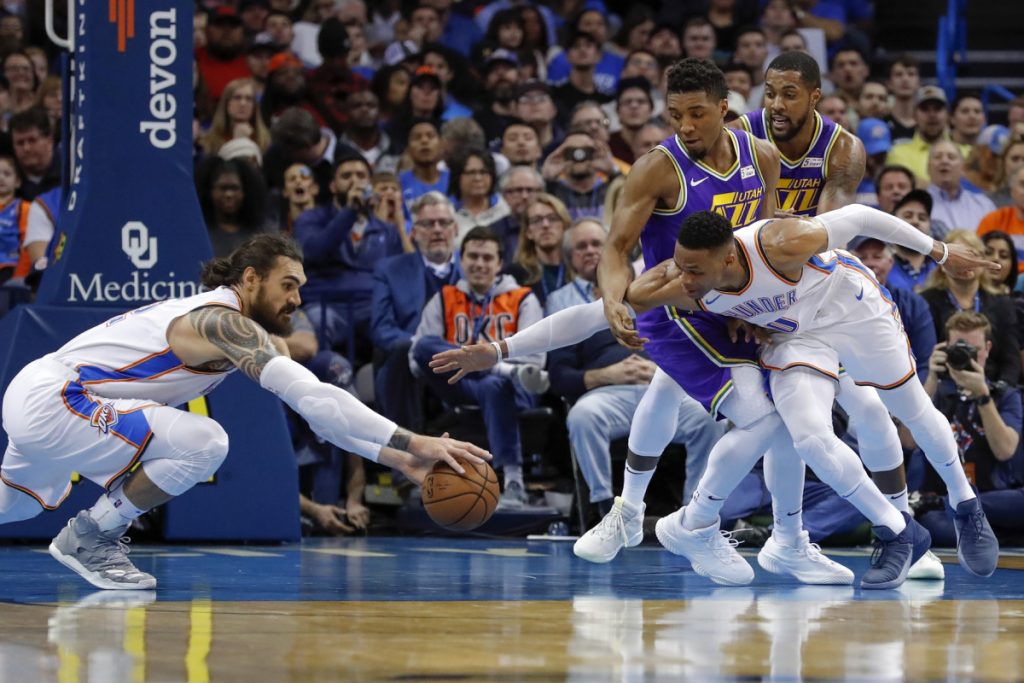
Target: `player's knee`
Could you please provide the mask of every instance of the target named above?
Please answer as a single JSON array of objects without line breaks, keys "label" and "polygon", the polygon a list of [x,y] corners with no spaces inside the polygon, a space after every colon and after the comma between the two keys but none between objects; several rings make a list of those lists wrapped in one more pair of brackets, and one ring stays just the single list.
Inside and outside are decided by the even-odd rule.
[{"label": "player's knee", "polygon": [[42,512],[43,508],[35,499],[24,493],[4,485],[0,485],[0,525],[34,518]]},{"label": "player's knee", "polygon": [[843,472],[842,463],[836,448],[832,447],[834,442],[839,442],[834,435],[824,435],[812,434],[793,442],[795,450],[821,481],[835,488]]}]

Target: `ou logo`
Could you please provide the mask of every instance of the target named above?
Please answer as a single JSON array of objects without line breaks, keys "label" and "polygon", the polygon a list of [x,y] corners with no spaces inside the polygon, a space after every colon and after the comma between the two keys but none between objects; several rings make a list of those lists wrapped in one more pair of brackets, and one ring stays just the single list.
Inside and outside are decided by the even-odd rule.
[{"label": "ou logo", "polygon": [[156,264],[158,256],[157,237],[150,237],[147,226],[139,221],[130,221],[123,226],[121,232],[122,249],[137,269],[150,269]]}]

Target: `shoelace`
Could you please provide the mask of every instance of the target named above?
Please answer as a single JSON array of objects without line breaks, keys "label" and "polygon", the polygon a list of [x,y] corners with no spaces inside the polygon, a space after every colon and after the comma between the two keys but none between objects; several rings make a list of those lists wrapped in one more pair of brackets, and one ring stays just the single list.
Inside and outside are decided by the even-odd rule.
[{"label": "shoelace", "polygon": [[875,541],[870,563],[872,568],[879,566],[884,559],[887,549],[886,544],[877,538]]},{"label": "shoelace", "polygon": [[813,561],[824,564],[831,564],[831,561],[826,558],[822,552],[819,545],[815,543],[808,543],[804,551],[807,557]]},{"label": "shoelace", "polygon": [[624,520],[621,511],[618,507],[613,507],[612,509],[593,530],[595,536],[602,540],[613,539],[616,535],[625,542],[626,536]]},{"label": "shoelace", "polygon": [[735,548],[743,542],[738,539],[734,538],[731,531],[720,530],[719,534],[713,535],[709,538],[708,544],[714,555],[719,559],[728,564],[736,560]]},{"label": "shoelace", "polygon": [[128,536],[123,536],[117,539],[112,539],[114,545],[108,549],[107,555],[100,567],[102,569],[123,569],[125,564],[136,569],[127,557],[131,550],[129,545],[131,541]]}]

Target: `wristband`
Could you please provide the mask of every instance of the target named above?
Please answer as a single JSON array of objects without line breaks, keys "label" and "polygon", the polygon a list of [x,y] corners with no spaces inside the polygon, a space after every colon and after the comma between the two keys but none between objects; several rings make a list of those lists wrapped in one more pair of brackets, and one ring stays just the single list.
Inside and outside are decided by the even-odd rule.
[{"label": "wristband", "polygon": [[949,252],[948,245],[944,242],[940,242],[943,249],[943,254],[941,258],[935,261],[937,264],[941,266],[947,261],[949,256]]},{"label": "wristband", "polygon": [[497,358],[496,357],[496,362],[500,363],[503,359],[503,354],[501,348],[500,343],[496,341],[492,341],[491,344],[495,350]]}]

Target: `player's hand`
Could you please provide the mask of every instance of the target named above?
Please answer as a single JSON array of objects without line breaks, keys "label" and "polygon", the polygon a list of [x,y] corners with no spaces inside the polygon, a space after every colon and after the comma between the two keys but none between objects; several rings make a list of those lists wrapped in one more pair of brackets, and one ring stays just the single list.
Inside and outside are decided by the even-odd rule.
[{"label": "player's hand", "polygon": [[942,268],[955,277],[966,278],[975,277],[978,272],[984,270],[995,272],[1001,270],[1001,265],[997,262],[991,260],[967,245],[956,243],[947,243],[948,257]]},{"label": "player's hand", "polygon": [[431,465],[438,461],[444,461],[456,471],[461,474],[465,473],[464,469],[455,458],[460,458],[473,462],[482,463],[491,460],[492,456],[489,452],[471,443],[448,438],[448,433],[444,433],[441,437],[429,437],[415,434],[409,441],[409,452],[417,458]]},{"label": "player's hand", "polygon": [[356,531],[354,527],[346,523],[346,511],[335,505],[318,504],[314,503],[314,507],[310,515],[314,523],[320,528],[332,535],[341,535],[350,534]]},{"label": "player's hand", "polygon": [[620,344],[629,348],[636,350],[642,349],[644,344],[649,340],[645,338],[641,338],[635,327],[635,322],[628,309],[623,303],[612,301],[606,298],[604,302],[604,311],[611,331]]},{"label": "player's hand", "polygon": [[929,371],[934,374],[939,373],[945,373],[947,369],[946,365],[947,359],[946,350],[947,342],[942,342],[935,345],[928,361],[929,367]]},{"label": "player's hand", "polygon": [[428,364],[435,374],[441,374],[457,370],[456,374],[447,380],[449,384],[455,384],[468,373],[487,370],[497,364],[497,355],[493,345],[486,343],[479,343],[445,351],[435,354]]},{"label": "player's hand", "polygon": [[348,520],[355,529],[362,531],[367,529],[370,519],[370,510],[359,500],[353,499],[347,501],[345,511]]}]

